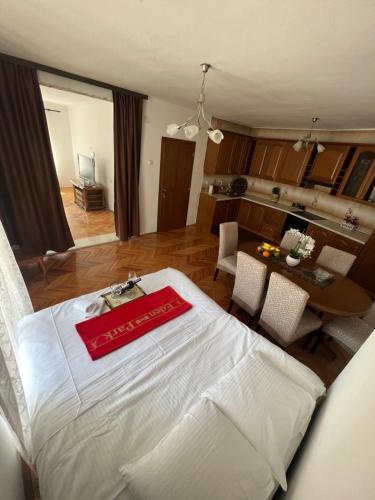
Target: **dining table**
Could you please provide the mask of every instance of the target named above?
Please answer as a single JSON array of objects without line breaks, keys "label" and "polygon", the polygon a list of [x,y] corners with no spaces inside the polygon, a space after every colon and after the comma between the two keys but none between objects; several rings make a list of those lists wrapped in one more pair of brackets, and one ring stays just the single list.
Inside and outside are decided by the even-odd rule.
[{"label": "dining table", "polygon": [[[308,305],[309,307],[326,316],[360,316],[367,313],[371,305],[371,299],[364,289],[349,278],[333,271],[315,262],[313,258],[302,259],[299,265],[295,267],[289,267],[285,260],[287,254],[282,251],[279,257],[265,257],[258,252],[258,247],[263,243],[259,241],[247,241],[239,245],[239,249],[266,264],[268,277],[273,272],[277,272],[302,288],[309,294]],[[330,272],[331,278],[326,280],[326,283],[320,283],[315,280],[315,270],[320,269]]]}]

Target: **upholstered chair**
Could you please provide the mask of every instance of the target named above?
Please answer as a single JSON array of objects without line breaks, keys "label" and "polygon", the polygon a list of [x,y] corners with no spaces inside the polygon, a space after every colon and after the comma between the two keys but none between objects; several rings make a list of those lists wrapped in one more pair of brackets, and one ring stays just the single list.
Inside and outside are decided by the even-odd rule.
[{"label": "upholstered chair", "polygon": [[323,266],[328,269],[338,273],[344,276],[346,276],[354,262],[356,258],[356,256],[347,252],[346,252],[327,245],[323,247],[316,261],[318,264]]},{"label": "upholstered chair", "polygon": [[309,294],[304,290],[280,274],[273,272],[270,277],[269,284],[265,301],[258,324],[275,339],[280,344],[284,347],[312,332],[317,330],[322,326],[322,321],[314,314],[305,307],[309,298]]},{"label": "upholstered chair", "polygon": [[249,255],[241,251],[237,252],[237,269],[235,277],[235,281],[231,300],[229,305],[228,312],[230,312],[234,302],[235,303],[248,313],[252,317],[256,315],[261,308],[267,273],[267,266],[263,263]]},{"label": "upholstered chair", "polygon": [[220,224],[219,233],[219,251],[217,264],[214,279],[215,281],[220,270],[233,275],[236,275],[237,256],[238,238],[238,222],[228,222]]},{"label": "upholstered chair", "polygon": [[357,352],[361,346],[369,336],[375,330],[375,301],[369,311],[363,318],[355,317],[337,317],[324,325],[322,329],[323,335],[319,337],[311,350],[311,353],[315,351],[320,342],[323,338],[324,333],[335,339],[339,343],[348,351],[353,354]]},{"label": "upholstered chair", "polygon": [[295,247],[298,242],[299,237],[297,235],[286,232],[283,237],[280,243],[280,248],[287,251]]}]

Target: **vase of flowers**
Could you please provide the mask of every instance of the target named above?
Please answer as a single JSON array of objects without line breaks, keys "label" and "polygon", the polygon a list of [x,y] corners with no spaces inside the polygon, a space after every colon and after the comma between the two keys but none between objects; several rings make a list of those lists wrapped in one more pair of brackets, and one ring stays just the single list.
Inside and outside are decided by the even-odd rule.
[{"label": "vase of flowers", "polygon": [[358,229],[359,225],[359,221],[358,217],[354,215],[352,210],[350,207],[345,214],[343,222],[341,223],[341,227],[342,227],[351,231]]},{"label": "vase of flowers", "polygon": [[315,246],[315,240],[309,236],[303,233],[296,229],[290,229],[287,233],[291,235],[295,238],[297,242],[293,248],[289,252],[286,258],[286,261],[289,266],[293,267],[297,266],[300,262],[301,258],[310,258]]},{"label": "vase of flowers", "polygon": [[287,264],[291,267],[293,267],[297,266],[300,262],[300,258],[298,253],[294,253],[294,252],[292,249],[288,255],[287,254],[286,260]]}]

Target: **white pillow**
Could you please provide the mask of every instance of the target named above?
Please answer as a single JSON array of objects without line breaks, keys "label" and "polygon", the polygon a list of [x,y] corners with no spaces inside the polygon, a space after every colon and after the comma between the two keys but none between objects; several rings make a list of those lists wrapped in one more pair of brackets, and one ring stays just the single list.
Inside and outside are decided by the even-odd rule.
[{"label": "white pillow", "polygon": [[268,499],[276,486],[270,468],[264,459],[236,429],[233,425],[216,407],[212,402],[202,398],[197,405],[162,439],[154,449],[136,462],[124,466],[119,470],[124,476],[128,488],[134,500],[242,500],[246,498],[254,500]]},{"label": "white pillow", "polygon": [[202,396],[211,399],[217,406],[267,461],[275,477],[285,491],[287,488],[286,469],[305,432],[315,406],[315,398],[300,385],[295,383],[261,352],[249,352],[238,364],[217,383],[206,391]]}]

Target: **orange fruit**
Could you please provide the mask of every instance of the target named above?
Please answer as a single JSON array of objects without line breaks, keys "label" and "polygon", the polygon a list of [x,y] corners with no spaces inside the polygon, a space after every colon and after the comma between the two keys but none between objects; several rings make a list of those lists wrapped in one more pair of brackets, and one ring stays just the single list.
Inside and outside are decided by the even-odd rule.
[{"label": "orange fruit", "polygon": [[270,256],[270,252],[266,250],[264,251],[263,251],[262,255],[265,257],[269,257]]}]

